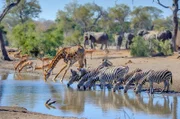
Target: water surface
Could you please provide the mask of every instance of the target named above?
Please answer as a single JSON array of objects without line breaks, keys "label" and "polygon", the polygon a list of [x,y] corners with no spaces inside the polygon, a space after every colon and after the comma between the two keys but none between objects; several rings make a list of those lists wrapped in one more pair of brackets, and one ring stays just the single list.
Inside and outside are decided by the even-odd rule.
[{"label": "water surface", "polygon": [[[66,88],[67,80],[62,83],[56,82],[56,83],[49,81],[46,84],[41,77],[22,74],[21,75],[6,71],[1,71],[0,76],[0,106],[21,106],[26,108],[30,111],[38,112],[46,114],[57,115],[55,116],[85,117],[89,119],[95,119],[93,118],[102,119],[100,118],[107,119],[118,119],[122,118],[131,119],[145,119],[143,118],[150,119],[180,119],[180,97],[176,96],[171,96],[159,94],[155,94],[151,96],[144,92],[139,95],[135,95],[133,91],[129,90],[127,95],[120,91],[115,93],[107,90],[100,90],[98,87],[96,90],[86,91],[78,91],[76,88],[76,84],[72,85],[71,88]],[[49,99],[58,101],[54,105],[53,103],[52,107],[47,107],[43,104]]]}]

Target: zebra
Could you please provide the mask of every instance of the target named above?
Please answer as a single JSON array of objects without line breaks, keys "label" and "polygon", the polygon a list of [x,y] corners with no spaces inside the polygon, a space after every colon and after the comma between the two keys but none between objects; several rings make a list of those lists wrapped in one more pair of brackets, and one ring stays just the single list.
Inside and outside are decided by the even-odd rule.
[{"label": "zebra", "polygon": [[[90,72],[86,74],[82,77],[81,78],[79,82],[78,83],[77,88],[80,89],[81,87],[81,85],[82,87],[84,83],[90,78],[97,76],[101,70],[102,69],[98,70],[94,69],[96,70],[93,70]],[[103,69],[104,69],[104,68],[103,67]]]},{"label": "zebra", "polygon": [[127,66],[120,66],[116,67],[110,67],[103,69],[102,70],[98,75],[100,82],[100,83],[101,88],[102,90],[105,85],[107,81],[109,84],[113,84],[111,83],[115,80],[121,79],[120,78],[124,77],[124,75],[128,73],[129,69],[129,67]]},{"label": "zebra", "polygon": [[142,70],[143,69],[136,68],[136,69],[128,73],[124,76],[123,83],[125,84],[128,80],[130,78],[137,72],[141,72]]},{"label": "zebra", "polygon": [[75,71],[70,73],[72,73],[72,76],[71,74],[70,79],[68,83],[67,82],[67,87],[68,87],[75,82],[81,80],[82,77],[86,74],[91,72],[94,70],[95,71],[96,70],[97,71],[105,67],[109,67],[113,65],[112,62],[111,62],[107,59],[102,59],[102,63],[95,69],[94,69],[91,71],[90,69],[89,71],[83,68],[80,68],[79,70],[80,74]]},{"label": "zebra", "polygon": [[114,92],[119,89],[119,87],[123,84],[124,84],[137,72],[141,72],[142,70],[138,68],[128,73],[124,76],[125,77],[121,79],[116,82],[113,82],[113,92]]},{"label": "zebra", "polygon": [[149,70],[147,71],[142,72],[144,71],[140,72],[133,73],[135,74],[133,76],[129,78],[124,87],[124,93],[126,93],[129,88],[129,85],[133,83],[135,83],[135,85],[136,87],[139,81],[140,80],[147,75],[152,71],[154,70]]},{"label": "zebra", "polygon": [[95,86],[95,84],[98,80],[99,82],[99,78],[100,77],[97,76],[93,77],[89,79],[87,79],[89,80],[85,82],[84,87],[83,85],[84,90],[89,89],[91,89],[92,86]]},{"label": "zebra", "polygon": [[172,86],[173,81],[172,78],[172,72],[168,70],[161,70],[159,71],[151,71],[147,76],[143,78],[142,82],[138,84],[136,90],[135,89],[136,94],[140,93],[141,91],[142,86],[147,82],[149,82],[150,90],[151,95],[153,92],[153,84],[154,82],[160,84],[158,83],[164,82],[164,90],[163,88],[162,92],[165,91],[165,88],[167,93],[169,90],[169,82]]},{"label": "zebra", "polygon": [[81,78],[82,77],[89,72],[91,72],[83,68],[82,68],[80,69],[79,70],[80,73],[79,73],[76,71],[71,69],[71,72],[72,76],[71,74],[70,79],[68,83],[67,82],[67,87],[71,87],[69,86],[71,85],[75,82],[80,80]]}]

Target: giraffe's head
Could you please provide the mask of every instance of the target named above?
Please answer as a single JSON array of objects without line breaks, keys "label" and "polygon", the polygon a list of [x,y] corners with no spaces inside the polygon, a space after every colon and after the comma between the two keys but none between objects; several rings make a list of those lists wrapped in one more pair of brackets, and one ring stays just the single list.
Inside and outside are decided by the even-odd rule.
[{"label": "giraffe's head", "polygon": [[52,71],[49,71],[45,70],[44,73],[44,79],[46,82],[49,77],[51,72]]}]

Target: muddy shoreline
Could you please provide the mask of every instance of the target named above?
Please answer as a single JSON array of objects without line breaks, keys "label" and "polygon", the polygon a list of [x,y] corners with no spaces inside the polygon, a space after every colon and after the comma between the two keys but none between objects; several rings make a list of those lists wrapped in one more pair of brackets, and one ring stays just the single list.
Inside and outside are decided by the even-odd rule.
[{"label": "muddy shoreline", "polygon": [[26,109],[27,108],[19,107],[14,107],[0,106],[0,119],[78,119],[74,117],[63,117],[55,116],[44,114],[39,113],[35,112],[31,112]]}]

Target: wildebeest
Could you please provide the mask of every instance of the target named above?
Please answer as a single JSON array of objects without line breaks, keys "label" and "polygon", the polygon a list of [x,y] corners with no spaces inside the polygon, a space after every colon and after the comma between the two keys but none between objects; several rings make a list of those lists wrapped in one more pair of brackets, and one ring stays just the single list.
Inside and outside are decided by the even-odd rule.
[{"label": "wildebeest", "polygon": [[161,31],[161,32],[157,34],[157,39],[160,40],[164,41],[172,38],[172,32],[169,30],[164,30],[166,31]]},{"label": "wildebeest", "polygon": [[132,45],[132,41],[134,37],[134,34],[132,33],[124,33],[124,37],[126,42],[125,46],[127,50],[128,48],[129,50],[131,43]]},{"label": "wildebeest", "polygon": [[114,38],[115,36],[116,49],[119,50],[120,50],[121,44],[122,46],[122,41],[123,39],[121,35],[117,34],[115,34]]},{"label": "wildebeest", "polygon": [[147,30],[143,29],[142,29],[138,31],[137,34],[139,36],[144,36],[144,35],[149,33]]}]

